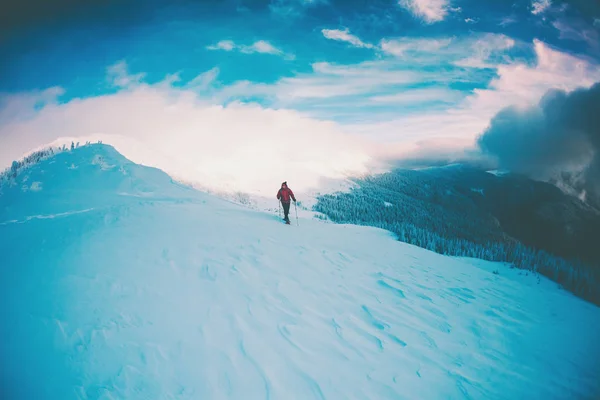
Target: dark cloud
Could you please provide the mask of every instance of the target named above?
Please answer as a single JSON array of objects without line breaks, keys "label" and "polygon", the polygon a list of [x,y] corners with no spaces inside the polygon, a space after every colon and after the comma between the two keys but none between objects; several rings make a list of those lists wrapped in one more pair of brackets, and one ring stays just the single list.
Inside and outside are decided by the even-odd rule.
[{"label": "dark cloud", "polygon": [[488,128],[477,141],[481,150],[496,159],[499,167],[526,174],[538,179],[560,180],[592,197],[597,205],[600,200],[600,82],[589,88],[581,88],[569,93],[558,90],[552,90],[546,93],[537,106],[526,109],[511,107],[502,110],[492,119]]},{"label": "dark cloud", "polygon": [[[600,2],[593,0],[565,0],[560,2],[556,2],[560,5],[565,5],[569,8],[575,10],[582,16],[588,17],[592,18],[600,16]],[[562,7],[559,7],[559,10],[562,10]]]},{"label": "dark cloud", "polygon": [[117,34],[137,26],[155,23],[157,19],[175,19],[186,18],[203,21],[207,15],[224,17],[231,16],[232,12],[268,7],[269,0],[113,0],[19,0],[15,1],[3,0],[0,9],[0,46],[12,39],[18,39],[32,32],[40,34],[40,29],[58,30],[76,26],[89,29],[104,29]]},{"label": "dark cloud", "polygon": [[30,28],[35,27],[41,24],[52,23],[63,23],[71,19],[77,19],[84,18],[93,19],[101,18],[106,11],[110,11],[120,6],[119,11],[122,11],[126,5],[132,5],[133,2],[129,0],[124,0],[120,2],[116,0],[91,0],[87,1],[71,0],[58,0],[54,1],[40,0],[23,0],[19,1],[8,1],[4,3],[0,15],[0,38],[5,37],[13,33],[20,33]]},{"label": "dark cloud", "polygon": [[419,144],[417,148],[409,154],[405,155],[401,158],[393,157],[388,158],[382,157],[381,160],[392,168],[416,168],[437,167],[446,166],[450,164],[462,164],[481,169],[491,169],[496,166],[478,152],[474,152],[469,149],[455,147],[443,146],[437,143],[424,141],[426,142]]}]

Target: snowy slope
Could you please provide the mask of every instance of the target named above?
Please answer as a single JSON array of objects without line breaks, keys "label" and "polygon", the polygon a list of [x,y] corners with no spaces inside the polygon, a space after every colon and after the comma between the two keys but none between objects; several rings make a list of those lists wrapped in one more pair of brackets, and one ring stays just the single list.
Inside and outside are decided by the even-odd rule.
[{"label": "snowy slope", "polygon": [[[287,183],[299,200],[297,212],[301,217],[310,218],[320,217],[321,221],[328,218],[323,214],[312,210],[313,206],[318,203],[317,198],[324,194],[329,194],[349,192],[351,188],[358,188],[357,184],[347,178],[321,178],[315,187],[307,188],[298,191],[292,181]],[[236,204],[242,205],[246,208],[271,213],[279,213],[280,206],[276,197],[277,192],[280,187],[280,182],[273,182],[272,191],[268,193],[260,193],[262,194],[231,191],[220,191],[212,190],[192,182],[187,182],[188,186],[197,188],[198,190],[212,194],[215,196]],[[297,210],[293,209],[294,215]]]},{"label": "snowy slope", "polygon": [[300,225],[284,226],[276,215],[255,211],[179,186],[160,171],[131,164],[108,146],[94,145],[58,155],[19,175],[16,186],[4,189],[0,201],[0,305],[3,319],[0,330],[0,388],[8,399],[354,399],[590,399],[600,393],[600,309],[557,288],[556,284],[495,263],[446,257],[396,241],[386,231],[358,226],[325,224],[309,219],[300,219]]}]

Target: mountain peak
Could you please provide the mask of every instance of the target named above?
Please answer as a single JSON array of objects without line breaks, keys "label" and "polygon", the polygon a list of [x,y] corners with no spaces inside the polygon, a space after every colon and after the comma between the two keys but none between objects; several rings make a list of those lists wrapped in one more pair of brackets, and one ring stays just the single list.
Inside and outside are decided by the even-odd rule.
[{"label": "mountain peak", "polygon": [[86,145],[72,149],[41,151],[40,160],[28,165],[22,162],[15,168],[6,171],[0,190],[0,222],[7,219],[9,215],[13,218],[25,218],[33,209],[40,215],[52,215],[82,209],[86,209],[121,204],[126,197],[153,198],[185,198],[198,196],[199,192],[173,181],[167,174],[160,170],[135,164],[123,156],[112,146],[98,143]]}]

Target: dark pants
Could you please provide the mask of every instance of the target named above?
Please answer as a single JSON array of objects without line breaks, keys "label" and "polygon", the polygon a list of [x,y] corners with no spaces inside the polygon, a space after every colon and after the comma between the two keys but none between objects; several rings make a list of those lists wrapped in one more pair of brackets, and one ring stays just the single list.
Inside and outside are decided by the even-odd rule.
[{"label": "dark pants", "polygon": [[286,202],[288,203],[282,201],[283,208],[284,212],[284,220],[289,221],[289,217],[288,216],[291,202],[290,204],[290,202]]}]

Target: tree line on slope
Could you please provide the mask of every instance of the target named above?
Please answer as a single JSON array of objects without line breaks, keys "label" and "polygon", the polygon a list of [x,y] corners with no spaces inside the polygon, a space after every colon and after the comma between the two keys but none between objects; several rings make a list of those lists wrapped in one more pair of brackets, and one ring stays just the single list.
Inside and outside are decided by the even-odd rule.
[{"label": "tree line on slope", "polygon": [[450,256],[471,257],[492,261],[506,262],[518,268],[532,271],[548,277],[576,295],[594,303],[600,305],[600,284],[594,271],[578,260],[559,257],[545,250],[527,246],[504,232],[496,219],[477,206],[473,201],[439,179],[414,171],[402,171],[402,173],[389,173],[380,176],[354,180],[359,186],[349,192],[319,196],[313,210],[324,214],[334,222],[378,227],[394,233],[398,240]]},{"label": "tree line on slope", "polygon": [[577,259],[593,269],[596,274],[600,274],[600,249],[597,245],[597,239],[600,235],[600,209],[547,182],[537,181],[519,174],[509,173],[497,176],[480,169],[463,165],[452,168],[434,168],[421,171],[421,173],[443,178],[451,184],[454,189],[471,199],[477,207],[494,217],[502,227],[503,232],[530,247],[544,250],[554,255],[567,259]]},{"label": "tree line on slope", "polygon": [[[64,145],[60,147],[47,147],[33,152],[21,160],[16,160],[12,162],[11,166],[0,172],[0,188],[5,185],[9,185],[14,182],[17,177],[21,172],[29,167],[38,163],[41,161],[61,152],[68,151],[67,145]],[[75,143],[71,141],[70,151],[80,146],[79,142]],[[85,145],[89,145],[91,143],[86,141]]]}]

